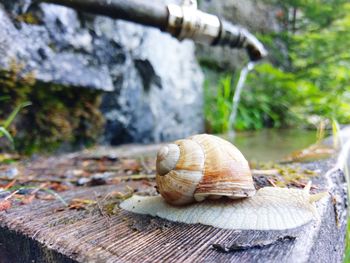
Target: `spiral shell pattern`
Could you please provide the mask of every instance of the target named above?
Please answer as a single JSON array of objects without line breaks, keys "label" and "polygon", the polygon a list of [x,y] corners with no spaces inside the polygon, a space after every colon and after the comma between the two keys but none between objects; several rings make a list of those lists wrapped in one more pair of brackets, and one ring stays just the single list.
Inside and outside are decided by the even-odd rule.
[{"label": "spiral shell pattern", "polygon": [[227,141],[216,136],[205,134],[201,134],[177,141],[162,147],[158,152],[156,165],[157,169],[156,179],[158,191],[168,203],[175,205],[185,205],[196,201],[199,202],[207,198],[212,199],[217,199],[226,196],[232,199],[237,199],[251,196],[255,194],[254,184],[248,163],[240,151],[233,145]]}]

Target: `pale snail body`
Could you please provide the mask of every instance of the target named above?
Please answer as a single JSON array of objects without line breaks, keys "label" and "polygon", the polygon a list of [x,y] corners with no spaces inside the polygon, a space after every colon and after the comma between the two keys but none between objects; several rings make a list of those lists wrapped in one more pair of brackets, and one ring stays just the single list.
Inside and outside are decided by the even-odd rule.
[{"label": "pale snail body", "polygon": [[[314,203],[328,194],[326,193],[310,195],[311,182],[303,189],[293,189],[273,187],[267,187],[255,190],[251,173],[247,161],[237,148],[228,142],[216,136],[203,134],[193,136],[187,139],[177,141],[161,148],[157,156],[157,173],[156,178],[157,188],[161,196],[144,197],[135,195],[121,203],[120,207],[131,212],[155,216],[172,221],[191,224],[199,223],[221,228],[228,229],[281,230],[299,227],[318,217],[317,211]],[[229,197],[225,199],[219,199],[224,196]]]},{"label": "pale snail body", "polygon": [[182,205],[202,201],[207,198],[216,199],[226,196],[232,199],[236,199],[248,197],[255,194],[254,184],[248,163],[244,157],[238,149],[230,143],[218,137],[212,135],[203,134],[190,137],[186,139],[176,141],[172,144],[164,145],[159,151],[157,157],[157,172],[156,179],[158,191],[167,202],[174,205]]},{"label": "pale snail body", "polygon": [[322,198],[325,194],[317,195],[309,195],[309,186],[304,189],[295,189],[268,187],[259,189],[254,197],[234,200],[210,200],[185,206],[174,206],[167,203],[162,197],[156,196],[148,197],[135,195],[121,203],[121,208],[131,212],[153,216],[157,216],[170,221],[189,224],[201,224],[226,229],[255,230],[281,230],[292,229],[303,225],[315,218],[319,218],[314,202]]}]

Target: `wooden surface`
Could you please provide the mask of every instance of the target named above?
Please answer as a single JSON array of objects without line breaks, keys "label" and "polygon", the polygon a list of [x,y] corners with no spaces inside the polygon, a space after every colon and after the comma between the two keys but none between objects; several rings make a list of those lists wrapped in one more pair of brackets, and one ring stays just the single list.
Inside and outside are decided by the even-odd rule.
[{"label": "wooden surface", "polygon": [[[96,204],[91,205],[81,210],[67,208],[58,200],[35,200],[30,204],[14,207],[5,212],[0,212],[0,262],[164,262],[341,262],[343,257],[346,220],[345,200],[346,196],[344,174],[339,170],[334,168],[337,160],[332,159],[300,165],[317,172],[318,176],[311,179],[320,188],[314,191],[328,190],[332,195],[316,204],[321,217],[321,222],[315,221],[300,228],[288,231],[254,231],[224,230],[202,225],[187,225],[174,223],[151,217],[135,215],[117,208],[113,214],[107,214],[104,209],[106,197],[117,191],[128,192],[126,185],[140,192],[154,192],[154,179],[132,180],[121,180],[109,185],[76,187],[60,194],[68,204],[72,199],[95,200]],[[41,159],[31,162],[28,166],[32,177],[47,178],[63,167],[73,169],[77,164],[76,158],[80,156],[87,158],[111,158],[110,163],[116,162],[116,156],[109,156],[101,151],[99,155],[75,154],[59,158]],[[127,147],[132,154],[142,154],[142,147]]]}]

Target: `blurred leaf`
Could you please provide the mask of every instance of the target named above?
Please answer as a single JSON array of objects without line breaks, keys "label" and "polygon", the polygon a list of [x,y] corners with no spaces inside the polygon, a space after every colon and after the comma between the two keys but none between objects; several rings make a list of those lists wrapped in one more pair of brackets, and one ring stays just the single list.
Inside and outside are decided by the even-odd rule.
[{"label": "blurred leaf", "polygon": [[16,116],[19,112],[19,111],[25,107],[29,106],[30,105],[32,104],[29,102],[25,102],[23,103],[22,103],[15,108],[15,110],[13,110],[9,117],[3,122],[2,126],[6,129],[8,128],[11,123],[12,123]]},{"label": "blurred leaf", "polygon": [[5,136],[13,145],[14,141],[11,135],[4,127],[0,126],[0,138],[4,136]]}]

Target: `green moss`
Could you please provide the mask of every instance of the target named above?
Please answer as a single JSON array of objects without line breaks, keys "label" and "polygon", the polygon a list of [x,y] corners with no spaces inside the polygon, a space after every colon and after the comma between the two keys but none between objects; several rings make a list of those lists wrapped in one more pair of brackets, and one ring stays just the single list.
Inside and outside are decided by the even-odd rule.
[{"label": "green moss", "polygon": [[265,170],[276,170],[276,173],[266,174],[265,176],[278,187],[288,187],[293,186],[300,187],[304,187],[306,183],[310,181],[311,177],[316,177],[318,174],[314,171],[304,168],[298,164],[282,164],[270,162],[265,163],[251,164],[252,168],[257,170],[261,170],[263,175]]},{"label": "green moss", "polygon": [[39,18],[33,13],[31,12],[27,12],[29,13],[25,13],[17,16],[16,19],[19,22],[23,22],[28,24],[32,24],[36,25],[40,23],[41,22]]},{"label": "green moss", "polygon": [[93,144],[98,138],[103,130],[104,120],[99,108],[101,100],[101,95],[98,91],[65,87],[57,85],[47,84],[35,82],[35,77],[33,73],[23,72],[23,66],[12,62],[9,71],[4,72],[0,72],[0,78],[1,96],[7,98],[6,103],[0,103],[0,119],[4,119],[7,114],[18,104],[25,101],[29,101],[33,104],[21,112],[19,116],[11,127],[10,131],[15,137],[15,141],[16,149],[23,153],[45,152],[55,150],[64,143],[72,146],[89,145]]}]

